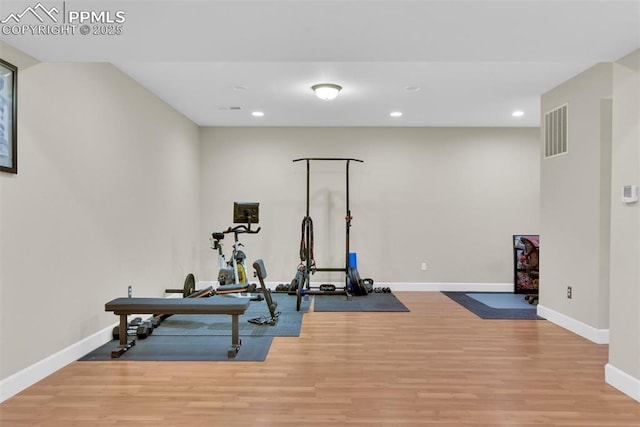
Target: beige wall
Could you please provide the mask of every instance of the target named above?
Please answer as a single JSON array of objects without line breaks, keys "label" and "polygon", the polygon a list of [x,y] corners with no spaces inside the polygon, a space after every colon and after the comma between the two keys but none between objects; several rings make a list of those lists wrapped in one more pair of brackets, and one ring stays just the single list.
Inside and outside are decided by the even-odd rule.
[{"label": "beige wall", "polygon": [[[292,159],[304,157],[351,157],[364,160],[364,164],[352,163],[350,167],[350,207],[352,212],[351,249],[358,254],[358,265],[361,276],[388,283],[513,283],[512,235],[539,233],[539,132],[537,128],[203,128],[201,132],[202,234],[201,254],[203,280],[216,280],[217,263],[206,236],[231,226],[233,201],[256,201],[261,203],[261,233],[243,238],[248,259],[264,258],[272,282],[288,282],[293,278],[298,261],[302,219],[305,214],[306,168],[305,163],[292,163]],[[315,163],[311,163],[311,216],[314,222],[316,258],[320,267],[344,266],[345,240],[345,163]],[[340,277],[326,274],[313,276],[312,280],[321,282]],[[421,271],[421,262],[427,262],[427,271]]]},{"label": "beige wall", "polygon": [[[640,52],[636,51],[614,63],[598,64],[550,91],[542,96],[542,113],[565,103],[569,104],[569,154],[541,161],[541,220],[543,253],[541,275],[541,306],[549,308],[556,319],[574,329],[582,329],[580,322],[599,331],[606,331],[609,344],[609,362],[604,370],[607,382],[640,401],[639,381],[640,375],[640,321],[640,271],[637,264],[640,254],[640,226],[639,203],[626,204],[621,201],[622,186],[640,182]],[[567,285],[573,286],[573,299],[566,299]]]},{"label": "beige wall", "polygon": [[[548,92],[542,95],[541,106],[542,114],[568,103],[568,154],[541,160],[541,260],[541,278],[540,303],[544,306],[597,329],[607,329],[609,320],[608,261],[609,256],[610,156],[611,104],[603,101],[612,96],[612,63],[595,66]],[[567,286],[572,286],[572,299],[567,298]]]},{"label": "beige wall", "polygon": [[640,252],[640,204],[627,205],[620,201],[621,187],[631,184],[640,185],[640,50],[614,63],[613,74],[613,157],[612,192],[611,271],[611,302],[609,363],[618,369],[636,378],[640,384],[640,270],[639,266]]},{"label": "beige wall", "polygon": [[104,312],[104,303],[113,298],[126,295],[128,285],[133,285],[135,295],[162,296],[165,287],[182,287],[186,273],[196,269],[198,252],[199,184],[198,164],[199,134],[196,126],[109,64],[52,64],[38,63],[4,44],[0,44],[2,57],[19,67],[18,175],[0,174],[0,310],[2,322],[0,330],[0,380],[77,342],[115,322],[113,314]]}]

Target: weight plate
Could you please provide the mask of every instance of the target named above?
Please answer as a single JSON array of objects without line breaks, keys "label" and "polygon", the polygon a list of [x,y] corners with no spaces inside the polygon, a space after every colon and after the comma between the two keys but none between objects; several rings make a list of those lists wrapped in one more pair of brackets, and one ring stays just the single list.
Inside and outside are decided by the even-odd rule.
[{"label": "weight plate", "polygon": [[351,284],[352,290],[356,295],[367,295],[367,290],[361,282],[359,274],[356,267],[349,267],[348,272],[348,277]]},{"label": "weight plate", "polygon": [[193,274],[189,273],[186,277],[183,289],[183,298],[187,298],[187,297],[195,292],[195,278]]}]

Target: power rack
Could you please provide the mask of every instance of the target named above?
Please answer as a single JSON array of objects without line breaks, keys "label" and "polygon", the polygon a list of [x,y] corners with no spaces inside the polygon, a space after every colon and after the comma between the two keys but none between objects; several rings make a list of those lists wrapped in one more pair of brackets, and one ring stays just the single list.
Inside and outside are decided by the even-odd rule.
[{"label": "power rack", "polygon": [[[292,162],[306,162],[306,215],[302,223],[302,233],[300,249],[300,265],[294,281],[297,281],[296,291],[299,310],[301,297],[303,292],[310,294],[343,294],[350,296],[353,287],[362,287],[355,266],[350,266],[350,230],[352,218],[349,202],[350,198],[350,190],[349,171],[351,162],[363,163],[363,160],[352,158],[298,158]],[[340,267],[319,267],[315,265],[313,241],[313,225],[310,214],[310,185],[311,163],[317,161],[336,161],[345,162],[346,194],[345,235],[345,252],[344,265]],[[316,272],[345,272],[344,288],[330,289],[330,286],[311,287],[309,276]],[[349,285],[351,281],[351,289]]]}]

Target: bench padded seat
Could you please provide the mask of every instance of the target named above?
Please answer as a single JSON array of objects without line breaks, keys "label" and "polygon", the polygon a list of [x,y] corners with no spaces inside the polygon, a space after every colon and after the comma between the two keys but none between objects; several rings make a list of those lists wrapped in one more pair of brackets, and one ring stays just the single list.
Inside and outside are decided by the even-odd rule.
[{"label": "bench padded seat", "polygon": [[112,312],[117,315],[128,314],[226,314],[233,315],[243,314],[251,302],[247,300],[232,300],[221,298],[143,298],[131,298],[123,297],[117,298],[105,304],[105,311]]}]

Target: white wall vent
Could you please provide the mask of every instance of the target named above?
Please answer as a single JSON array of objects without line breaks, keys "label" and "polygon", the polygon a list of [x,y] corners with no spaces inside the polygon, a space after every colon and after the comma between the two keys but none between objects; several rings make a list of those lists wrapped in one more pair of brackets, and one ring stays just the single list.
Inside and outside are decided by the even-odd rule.
[{"label": "white wall vent", "polygon": [[549,158],[564,154],[566,154],[568,150],[568,124],[567,120],[568,110],[568,103],[549,112],[544,115],[544,131],[545,153],[545,158]]}]

